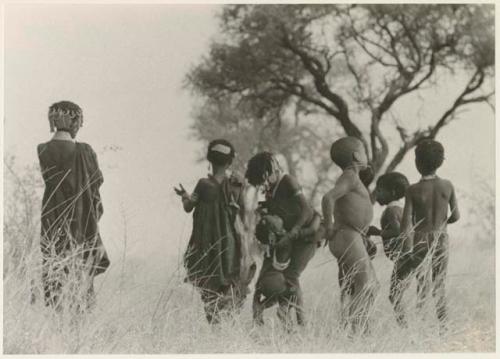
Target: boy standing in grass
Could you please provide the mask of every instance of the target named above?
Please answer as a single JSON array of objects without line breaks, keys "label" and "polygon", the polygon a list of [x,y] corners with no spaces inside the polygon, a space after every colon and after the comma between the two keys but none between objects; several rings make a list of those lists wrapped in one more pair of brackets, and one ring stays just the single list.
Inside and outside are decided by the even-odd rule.
[{"label": "boy standing in grass", "polygon": [[[420,181],[410,186],[406,193],[405,204],[402,221],[402,232],[407,235],[405,246],[405,250],[412,251],[412,260],[414,268],[423,264],[423,273],[417,274],[418,282],[418,299],[417,306],[421,308],[430,291],[432,282],[433,288],[433,294],[436,299],[436,313],[439,320],[442,325],[446,322],[447,314],[445,292],[445,280],[448,262],[448,236],[446,230],[447,224],[455,223],[460,217],[453,185],[450,181],[438,177],[435,172],[442,164],[444,160],[444,149],[440,142],[430,139],[425,139],[418,144],[415,150],[415,161],[417,169],[422,176]],[[428,259],[430,263],[423,263],[424,259]],[[448,206],[451,210],[448,217]]]},{"label": "boy standing in grass", "polygon": [[383,175],[378,178],[374,194],[377,202],[381,205],[387,205],[380,219],[381,229],[372,226],[368,229],[368,235],[381,236],[383,244],[384,251],[389,260],[394,261],[394,265],[391,277],[390,292],[389,298],[395,310],[397,322],[401,325],[406,327],[406,322],[403,311],[401,307],[401,292],[399,287],[404,279],[408,277],[413,268],[411,261],[408,260],[408,256],[402,256],[403,237],[401,235],[401,224],[403,213],[403,207],[397,202],[404,197],[409,184],[407,178],[402,174],[398,172],[391,172]]},{"label": "boy standing in grass", "polygon": [[[325,195],[322,200],[322,206],[326,232],[326,238],[329,243],[330,250],[337,260],[339,267],[339,283],[341,290],[342,307],[348,294],[350,301],[347,308],[342,309],[342,317],[347,314],[352,330],[358,330],[361,326],[365,326],[369,311],[378,287],[378,283],[372,263],[365,247],[363,239],[373,216],[373,210],[369,192],[366,187],[361,181],[359,175],[360,170],[367,167],[367,160],[363,145],[359,139],[352,137],[346,137],[338,140],[331,145],[331,160],[340,167],[343,171],[332,190]],[[335,222],[332,222],[332,215]]]}]

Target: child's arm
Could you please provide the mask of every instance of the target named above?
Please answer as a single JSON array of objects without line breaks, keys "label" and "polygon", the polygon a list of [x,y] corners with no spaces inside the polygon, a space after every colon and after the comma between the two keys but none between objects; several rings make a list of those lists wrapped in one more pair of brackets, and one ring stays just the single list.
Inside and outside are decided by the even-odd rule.
[{"label": "child's arm", "polygon": [[413,248],[413,238],[411,234],[413,222],[413,204],[410,189],[407,189],[405,197],[405,204],[402,217],[401,224],[401,234],[403,234],[403,252],[411,252]]},{"label": "child's arm", "polygon": [[346,175],[342,174],[337,181],[333,189],[328,192],[322,199],[322,211],[325,224],[326,233],[326,237],[328,240],[331,236],[333,231],[333,220],[334,204],[337,199],[340,198],[346,194],[351,190],[352,183]]},{"label": "child's arm", "polygon": [[175,191],[177,195],[181,196],[181,198],[184,210],[188,213],[190,213],[194,208],[198,200],[198,195],[196,192],[196,188],[194,193],[190,196],[181,184],[179,184],[180,188],[175,188],[174,186],[174,191]]},{"label": "child's arm", "polygon": [[401,232],[401,219],[395,211],[391,207],[386,209],[385,217],[384,222],[385,220],[384,226],[381,230],[380,235],[383,239],[388,239],[395,238],[399,236]]},{"label": "child's arm", "polygon": [[297,238],[302,227],[313,214],[313,210],[308,203],[302,191],[300,186],[293,176],[287,175],[287,179],[289,188],[289,196],[296,196],[299,203],[300,209],[300,215],[296,222],[287,234],[286,237],[292,240]]},{"label": "child's arm", "polygon": [[308,218],[310,218],[313,213],[312,209],[307,202],[307,201],[303,193],[301,193],[297,195],[298,197],[301,210],[301,215],[298,220],[290,231],[292,238],[296,238],[299,234],[302,227],[306,222]]},{"label": "child's arm", "polygon": [[448,224],[454,223],[458,221],[460,217],[457,201],[454,188],[451,185],[451,189],[452,189],[450,198],[449,203],[451,213],[450,216],[447,221]]}]

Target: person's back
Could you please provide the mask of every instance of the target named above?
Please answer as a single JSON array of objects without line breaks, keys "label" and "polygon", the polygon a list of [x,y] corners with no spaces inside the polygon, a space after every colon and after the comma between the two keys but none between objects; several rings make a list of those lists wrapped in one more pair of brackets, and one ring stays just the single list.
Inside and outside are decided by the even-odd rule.
[{"label": "person's back", "polygon": [[[38,145],[37,150],[40,165],[46,188],[44,199],[46,200],[57,193],[59,195],[66,193],[69,195],[77,193],[74,173],[70,173],[73,165],[76,146],[75,142],[69,140],[57,139],[64,137],[64,133],[58,132],[56,138],[44,143]],[[69,186],[69,190],[64,188]]]},{"label": "person's back", "polygon": [[[74,138],[82,124],[82,112],[79,106],[69,101],[62,101],[52,105],[49,110],[49,121],[52,132],[57,131],[51,140],[38,145],[37,150],[40,166],[45,185],[41,215],[41,245],[43,265],[42,274],[46,304],[60,309],[61,303],[62,288],[67,282],[66,276],[70,275],[74,268],[86,268],[78,271],[79,285],[86,288],[82,293],[87,292],[85,301],[89,304],[93,301],[93,277],[98,274],[104,272],[110,264],[99,233],[98,222],[103,212],[99,191],[103,178],[98,166],[96,154],[89,145],[75,142]],[[70,263],[62,267],[59,262]],[[72,306],[78,303],[69,302]]]},{"label": "person's back", "polygon": [[442,230],[446,230],[446,226],[448,217],[448,206],[453,193],[453,187],[450,181],[440,178],[436,176],[428,179],[424,178],[419,182],[410,186],[408,190],[408,194],[411,198],[413,205],[415,231],[421,232],[425,232]]},{"label": "person's back", "polygon": [[[445,293],[445,280],[448,262],[448,236],[446,230],[447,224],[456,222],[460,218],[454,188],[450,181],[437,177],[436,171],[442,164],[444,160],[444,148],[439,142],[429,139],[420,141],[415,150],[415,161],[417,169],[422,176],[421,180],[408,188],[406,195],[402,223],[402,232],[406,234],[405,251],[411,255],[411,267],[416,268],[419,282],[417,287],[418,297],[417,307],[421,309],[431,288],[431,281],[434,287],[433,293],[437,300],[436,307],[436,314],[442,325],[446,322],[447,315]],[[430,261],[423,260],[430,257]],[[449,215],[448,205],[450,209]]]}]

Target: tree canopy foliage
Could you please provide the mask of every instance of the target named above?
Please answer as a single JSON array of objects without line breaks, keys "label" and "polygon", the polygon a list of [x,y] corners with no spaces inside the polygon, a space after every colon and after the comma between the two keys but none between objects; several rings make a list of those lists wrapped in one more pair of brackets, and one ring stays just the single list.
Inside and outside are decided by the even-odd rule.
[{"label": "tree canopy foliage", "polygon": [[[324,157],[318,158],[317,151],[324,151],[331,141],[322,135],[345,134],[361,138],[375,173],[393,170],[421,138],[437,136],[441,129],[452,121],[458,109],[469,104],[490,101],[493,94],[494,48],[494,9],[492,5],[451,4],[331,5],[229,5],[224,7],[220,15],[221,37],[211,44],[209,54],[187,74],[187,84],[204,102],[194,127],[201,139],[213,136],[209,127],[240,142],[259,138],[261,148],[279,148],[292,163],[306,154],[318,171],[328,165]],[[401,142],[389,159],[389,143],[381,125],[396,102],[427,87],[438,87],[446,76],[458,73],[467,75],[468,80],[449,107],[427,127],[410,131],[410,126],[399,123],[395,126]],[[315,122],[326,119],[330,124],[328,131],[317,132]],[[284,131],[287,135],[279,142],[277,136]]]}]

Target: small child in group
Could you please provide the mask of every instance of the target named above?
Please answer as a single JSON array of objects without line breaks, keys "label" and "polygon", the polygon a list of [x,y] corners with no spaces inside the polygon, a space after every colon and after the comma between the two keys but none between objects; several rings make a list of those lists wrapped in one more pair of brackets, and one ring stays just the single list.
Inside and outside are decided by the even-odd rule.
[{"label": "small child in group", "polygon": [[385,254],[394,264],[393,271],[391,277],[390,293],[389,298],[394,307],[398,323],[403,326],[407,326],[401,307],[401,296],[398,296],[399,290],[398,286],[406,278],[413,268],[408,260],[407,256],[402,256],[403,237],[401,235],[401,223],[403,212],[403,207],[397,202],[404,197],[409,184],[408,179],[402,174],[398,172],[390,172],[379,177],[376,183],[376,188],[374,192],[376,201],[381,205],[386,206],[386,208],[382,214],[380,222],[381,228],[379,229],[373,226],[368,229],[368,235],[381,236]]},{"label": "small child in group", "polygon": [[[261,272],[258,279],[254,296],[253,309],[254,321],[259,325],[263,324],[263,311],[277,303],[279,303],[278,316],[281,320],[285,320],[287,307],[292,303],[296,294],[294,288],[288,285],[283,271],[289,266],[293,247],[291,242],[282,240],[286,234],[283,225],[283,221],[279,216],[266,214],[264,213],[265,209],[260,208],[261,217],[256,227],[255,234],[258,241],[263,244],[266,249]],[[314,241],[319,243],[320,231],[320,216],[316,213],[314,219],[309,227],[303,228],[299,231],[299,237]],[[303,321],[302,314],[299,309],[296,308],[297,319],[299,323]]]},{"label": "small child in group", "polygon": [[[272,277],[281,280],[283,279],[276,271],[283,273],[288,293],[293,293],[288,300],[279,300],[280,308],[278,312],[285,325],[290,322],[290,309],[295,308],[298,325],[305,325],[305,320],[303,310],[303,298],[299,280],[301,274],[314,254],[317,244],[315,240],[310,238],[316,238],[315,229],[310,230],[316,222],[319,229],[319,219],[312,208],[307,202],[301,188],[294,177],[283,172],[275,156],[269,152],[262,152],[257,154],[249,160],[246,175],[249,183],[256,187],[261,187],[267,198],[262,205],[268,215],[276,216],[281,219],[284,232],[278,235],[279,240],[274,246],[272,256],[276,255],[276,261],[268,255],[265,259],[259,275],[258,287],[262,285],[264,278]],[[254,298],[254,316],[257,322],[261,322],[261,314],[264,308],[260,295],[261,290],[257,289]],[[286,287],[280,286],[279,293]],[[307,227],[310,231],[304,231]],[[285,298],[281,295],[281,299]]]},{"label": "small child in group", "polygon": [[[363,238],[373,217],[373,208],[369,193],[365,185],[361,181],[359,175],[360,170],[367,167],[367,159],[362,142],[354,137],[345,137],[334,142],[331,147],[331,157],[333,162],[343,170],[333,189],[326,194],[322,200],[323,217],[325,222],[326,238],[329,243],[330,250],[337,260],[339,267],[339,283],[341,290],[342,318],[347,314],[351,329],[355,331],[366,325],[368,314],[378,288],[378,283],[372,263],[365,247]],[[348,294],[350,301],[346,309],[345,300]],[[332,222],[332,216],[335,222]]]},{"label": "small child in group", "polygon": [[[419,142],[415,150],[415,161],[417,169],[422,176],[421,180],[407,188],[401,228],[403,233],[407,235],[405,242],[405,250],[412,251],[412,261],[415,268],[423,264],[423,273],[417,272],[418,284],[417,288],[418,298],[417,307],[421,308],[430,290],[430,281],[433,285],[433,295],[436,299],[436,313],[441,325],[445,325],[447,317],[445,290],[445,280],[448,262],[448,236],[446,230],[447,224],[455,223],[460,217],[455,192],[452,183],[448,180],[440,178],[436,175],[436,171],[442,164],[444,160],[444,149],[441,143],[431,139],[426,139]],[[430,265],[426,265],[425,258],[429,258]],[[450,215],[447,208],[450,207]]]}]

